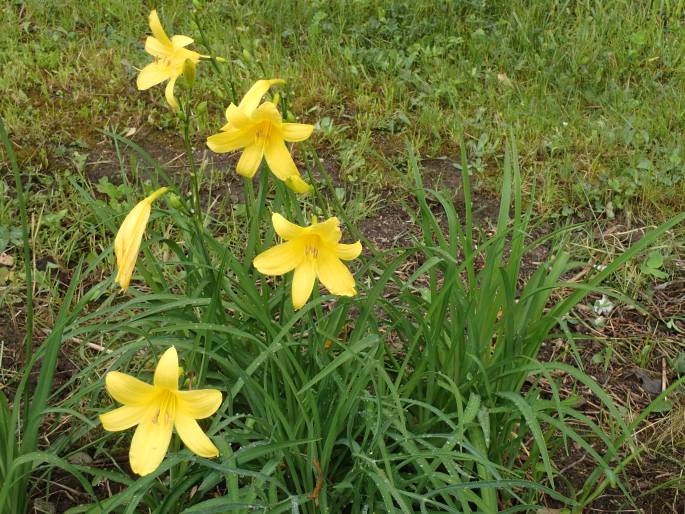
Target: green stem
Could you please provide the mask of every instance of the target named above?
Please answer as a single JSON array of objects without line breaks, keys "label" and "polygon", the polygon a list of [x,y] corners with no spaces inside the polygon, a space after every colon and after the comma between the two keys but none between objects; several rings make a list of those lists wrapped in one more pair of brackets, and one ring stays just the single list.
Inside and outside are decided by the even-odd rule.
[{"label": "green stem", "polygon": [[[473,231],[472,204],[469,172],[468,167],[468,158],[466,150],[466,144],[462,133],[460,140],[461,166],[462,183],[465,211],[465,231],[464,236],[465,242],[463,250],[466,262],[472,263],[474,249],[473,244]],[[474,268],[472,264],[467,265],[467,271],[469,286],[472,289],[477,287]]]},{"label": "green stem", "polygon": [[[29,238],[29,228],[28,215],[24,190],[19,168],[14,151],[5,128],[4,120],[0,116],[0,133],[14,176],[21,221],[22,227],[22,234],[26,288],[26,317],[24,347],[24,362],[29,362],[32,356],[33,314],[33,280],[31,250]],[[27,421],[30,396],[30,388],[26,388],[25,393],[25,399],[23,407],[23,417],[25,423]]]},{"label": "green stem", "polygon": [[199,219],[202,213],[199,192],[199,186],[197,173],[192,146],[190,138],[190,92],[183,113],[183,129],[182,133],[188,161],[191,171],[191,184],[193,200],[193,207],[195,211],[195,217]]},{"label": "green stem", "polygon": [[198,171],[194,160],[194,156],[190,137],[191,107],[191,90],[188,95],[188,98],[183,111],[184,118],[183,135],[187,157],[191,172],[191,177],[192,201],[194,213],[193,218],[195,222],[199,243],[201,247],[206,264],[209,264],[209,257],[203,241],[204,223],[202,217],[202,210],[199,186]]},{"label": "green stem", "polygon": [[[210,258],[204,242],[204,226],[202,218],[202,210],[200,198],[198,174],[193,152],[190,135],[191,109],[192,87],[189,90],[185,104],[182,109],[183,117],[183,128],[182,132],[189,166],[191,171],[191,181],[193,214],[192,218],[200,251],[206,265],[210,266]],[[189,359],[189,369],[195,369],[196,352],[204,335],[198,333],[195,339],[195,343]],[[201,282],[201,276],[198,282]]]},{"label": "green stem", "polygon": [[248,236],[247,247],[245,255],[245,268],[250,270],[252,258],[255,252],[256,243],[255,239],[258,233],[259,220],[257,220],[256,201],[252,179],[245,177],[244,180],[244,192],[246,216],[248,228]]},{"label": "green stem", "polygon": [[206,38],[204,30],[197,12],[193,12],[193,19],[200,35],[200,43],[204,46],[207,51],[211,65],[220,78],[222,83],[223,89],[225,90],[226,94],[230,96],[229,101],[231,102],[235,102],[236,96],[236,92],[232,76],[229,73],[228,82],[230,86],[230,93],[225,80],[224,74],[218,65],[217,59],[213,54],[213,52]]}]

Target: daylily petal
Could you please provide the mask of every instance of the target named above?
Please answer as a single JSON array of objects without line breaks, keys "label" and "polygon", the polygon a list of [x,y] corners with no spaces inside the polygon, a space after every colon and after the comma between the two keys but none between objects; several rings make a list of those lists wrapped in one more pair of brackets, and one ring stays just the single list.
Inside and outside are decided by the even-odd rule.
[{"label": "daylily petal", "polygon": [[165,89],[165,97],[169,105],[175,110],[179,110],[179,104],[175,98],[174,93],[175,82],[178,77],[171,77]]},{"label": "daylily petal", "polygon": [[162,26],[158,16],[156,10],[151,10],[149,17],[149,25],[152,32],[155,38],[165,45],[172,46],[172,44],[165,32]]},{"label": "daylily petal", "polygon": [[222,395],[220,391],[213,389],[197,389],[199,390],[181,391],[177,392],[178,403],[177,408],[179,413],[183,413],[195,419],[201,419],[206,418],[214,414],[221,404],[222,400]]},{"label": "daylily petal", "polygon": [[167,388],[173,390],[178,390],[179,368],[177,351],[173,345],[164,352],[157,365],[154,374],[154,383],[155,387]]},{"label": "daylily petal", "polygon": [[258,141],[246,147],[242,154],[236,167],[237,173],[248,178],[252,178],[258,169],[264,153],[264,146],[263,141]]},{"label": "daylily petal", "polygon": [[316,276],[316,266],[311,258],[305,258],[295,270],[292,285],[292,301],[295,309],[299,309],[305,305],[311,294],[314,284]]},{"label": "daylily petal", "polygon": [[185,48],[177,48],[173,50],[172,59],[172,64],[174,68],[178,72],[175,74],[179,74],[182,72],[185,61],[189,61],[196,66],[200,59],[200,54],[196,52],[189,50]]},{"label": "daylily petal", "polygon": [[274,276],[282,275],[294,269],[301,264],[304,258],[304,246],[298,241],[288,241],[277,245],[261,253],[253,260],[253,264],[258,271],[264,274]]},{"label": "daylily petal", "polygon": [[107,372],[105,379],[106,388],[108,392],[116,401],[125,405],[138,405],[150,402],[154,394],[154,390],[153,386],[129,375],[116,371]]},{"label": "daylily petal", "polygon": [[152,36],[148,36],[146,40],[145,47],[145,51],[152,55],[156,57],[164,58],[170,55],[173,49]]},{"label": "daylily petal", "polygon": [[196,421],[191,416],[179,414],[176,418],[175,423],[175,427],[178,434],[188,448],[194,453],[202,457],[209,458],[215,457],[219,455],[218,450],[208,437],[202,430]]},{"label": "daylily petal", "polygon": [[336,248],[336,254],[338,258],[345,260],[351,260],[355,259],[360,255],[362,251],[362,244],[358,241],[351,244],[343,244],[339,243]]},{"label": "daylily petal", "polygon": [[323,222],[314,224],[309,228],[311,233],[319,236],[326,245],[337,245],[342,236],[340,227],[340,223],[337,217],[331,217]]},{"label": "daylily petal", "polygon": [[99,417],[104,429],[108,431],[120,431],[125,430],[140,423],[145,417],[148,405],[125,405],[112,411],[100,415]]},{"label": "daylily petal", "polygon": [[132,439],[129,455],[130,464],[133,471],[142,476],[146,475],[152,472],[159,466],[167,452],[172,433],[173,424],[173,420],[165,420],[153,415],[139,424]]},{"label": "daylily petal", "polygon": [[351,273],[348,269],[333,252],[319,248],[317,259],[317,274],[320,281],[332,294],[344,296],[353,296],[357,294],[355,280]]},{"label": "daylily petal", "polygon": [[262,98],[267,92],[272,85],[285,83],[285,81],[281,79],[273,79],[271,80],[258,80],[245,95],[238,106],[239,109],[249,116],[251,115],[253,111],[257,108]]},{"label": "daylily petal", "polygon": [[249,146],[254,143],[255,138],[254,131],[246,130],[240,130],[233,129],[212,135],[207,138],[207,145],[213,152],[222,153],[231,152]]},{"label": "daylily petal", "polygon": [[275,176],[281,180],[285,180],[292,175],[299,175],[299,172],[283,140],[272,136],[267,139],[264,149],[264,156],[269,167]]},{"label": "daylily petal", "polygon": [[291,222],[286,219],[285,217],[278,213],[272,213],[272,222],[275,232],[283,239],[287,241],[288,240],[294,239],[303,235],[307,232],[307,229]]},{"label": "daylily petal", "polygon": [[156,63],[150,63],[141,70],[137,78],[136,84],[139,91],[146,90],[170,78],[169,72],[162,66]]},{"label": "daylily petal", "polygon": [[[240,129],[244,128],[248,126],[252,123],[249,117],[245,113],[232,103],[228,107],[226,111],[226,118],[229,123],[233,128]],[[225,128],[222,128],[223,131]]]},{"label": "daylily petal", "polygon": [[314,128],[313,125],[294,123],[283,123],[281,127],[282,134],[285,140],[289,142],[298,142],[303,141],[309,138]]},{"label": "daylily petal", "polygon": [[189,45],[195,41],[193,39],[187,36],[183,35],[174,35],[171,39],[171,44],[175,49],[182,48]]},{"label": "daylily petal", "polygon": [[299,175],[291,175],[285,179],[284,182],[288,188],[295,192],[300,194],[307,193],[313,190],[313,187],[302,179]]},{"label": "daylily petal", "polygon": [[268,122],[279,131],[282,124],[282,117],[276,106],[271,102],[263,102],[253,113],[251,117],[252,121],[259,122],[267,121]]}]

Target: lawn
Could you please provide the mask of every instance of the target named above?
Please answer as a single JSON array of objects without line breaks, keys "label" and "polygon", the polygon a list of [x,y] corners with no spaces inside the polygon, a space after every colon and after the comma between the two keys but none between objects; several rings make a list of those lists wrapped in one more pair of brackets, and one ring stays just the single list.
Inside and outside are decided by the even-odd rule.
[{"label": "lawn", "polygon": [[[676,0],[644,1],[271,1],[36,1],[10,1],[0,6],[0,112],[8,137],[0,157],[0,511],[93,513],[308,512],[685,512],[685,404],[682,397],[685,366],[685,4]],[[116,388],[120,372],[150,382],[170,369],[181,390],[195,390],[195,411],[162,387],[156,416],[176,416],[175,434],[159,463],[149,449],[165,434],[138,436],[101,416],[131,399]],[[144,49],[153,8],[167,33],[193,37],[188,49],[204,56],[177,65],[176,110],[165,97],[165,84],[139,90],[139,73],[153,59]],[[257,112],[240,103],[235,111],[273,124],[245,128],[253,139],[266,132],[265,160],[252,180],[240,145],[211,143],[226,123],[226,107],[239,101],[259,79],[278,79],[260,91]],[[236,116],[217,141],[246,137]],[[283,133],[297,169],[272,144]],[[127,289],[121,277],[127,267],[132,273]],[[305,228],[297,230],[273,212]]]}]

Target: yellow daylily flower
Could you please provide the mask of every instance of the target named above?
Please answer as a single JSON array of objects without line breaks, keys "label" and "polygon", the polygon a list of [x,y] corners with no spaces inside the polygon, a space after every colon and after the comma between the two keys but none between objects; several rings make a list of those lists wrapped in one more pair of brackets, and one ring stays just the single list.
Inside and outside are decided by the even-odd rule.
[{"label": "yellow daylily flower", "polygon": [[117,233],[114,244],[114,248],[118,269],[115,281],[121,286],[122,290],[126,290],[129,284],[137,259],[142,239],[151,211],[152,203],[159,197],[168,191],[168,187],[162,187],[137,204],[128,214],[121,225]]},{"label": "yellow daylily flower", "polygon": [[226,111],[227,124],[220,128],[221,132],[208,137],[207,144],[210,149],[218,154],[244,149],[237,165],[236,173],[251,179],[258,169],[264,156],[269,167],[275,176],[285,182],[287,186],[296,192],[303,193],[311,190],[311,186],[303,180],[284,142],[298,142],[306,140],[313,132],[313,125],[294,123],[283,123],[282,117],[275,104],[267,101],[260,105],[261,100],[271,86],[284,83],[282,79],[258,80],[243,98],[238,106],[231,103]]},{"label": "yellow daylily flower", "polygon": [[153,36],[148,36],[145,45],[145,50],[155,58],[154,62],[150,63],[141,70],[137,78],[137,89],[146,90],[169,79],[165,91],[165,97],[170,106],[174,109],[178,109],[179,105],[174,96],[174,87],[176,79],[184,72],[184,65],[194,69],[202,56],[198,53],[184,48],[194,42],[192,38],[182,35],[175,35],[170,39],[166,34],[160,22],[156,10],[152,10],[149,16],[149,25]]},{"label": "yellow daylily flower", "polygon": [[210,458],[218,456],[218,450],[195,420],[206,418],[214,414],[221,404],[222,396],[220,391],[212,389],[203,389],[184,391],[178,391],[179,368],[177,350],[173,346],[164,352],[154,372],[154,384],[152,385],[120,372],[114,371],[107,373],[105,382],[108,393],[123,406],[101,415],[100,420],[106,431],[122,431],[137,425],[131,444],[129,457],[132,470],[142,476],[151,473],[160,465],[166,454],[170,443],[173,428],[187,447],[196,454],[202,457]]},{"label": "yellow daylily flower", "polygon": [[354,278],[342,260],[352,260],[358,257],[362,250],[361,243],[345,244],[340,243],[341,233],[339,220],[334,216],[319,224],[314,216],[310,227],[302,227],[290,222],[278,213],[272,213],[272,222],[276,233],[285,241],[261,253],[254,259],[253,264],[258,271],[266,275],[279,276],[294,270],[294,276],[292,286],[292,301],[295,309],[301,308],[307,301],[310,296],[317,277],[330,293],[343,296],[353,296],[357,294]]}]

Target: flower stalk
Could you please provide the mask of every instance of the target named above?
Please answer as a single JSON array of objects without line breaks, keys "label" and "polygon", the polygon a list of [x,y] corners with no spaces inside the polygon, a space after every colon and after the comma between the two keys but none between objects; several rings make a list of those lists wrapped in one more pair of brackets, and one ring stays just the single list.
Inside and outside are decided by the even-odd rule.
[{"label": "flower stalk", "polygon": [[[28,215],[25,194],[21,175],[14,151],[5,127],[3,118],[0,116],[0,135],[13,172],[20,213],[22,232],[23,256],[25,271],[26,305],[26,313],[24,347],[24,362],[30,362],[32,357],[33,339],[33,264],[31,256]],[[26,423],[29,411],[30,389],[26,388],[22,417]]]}]

